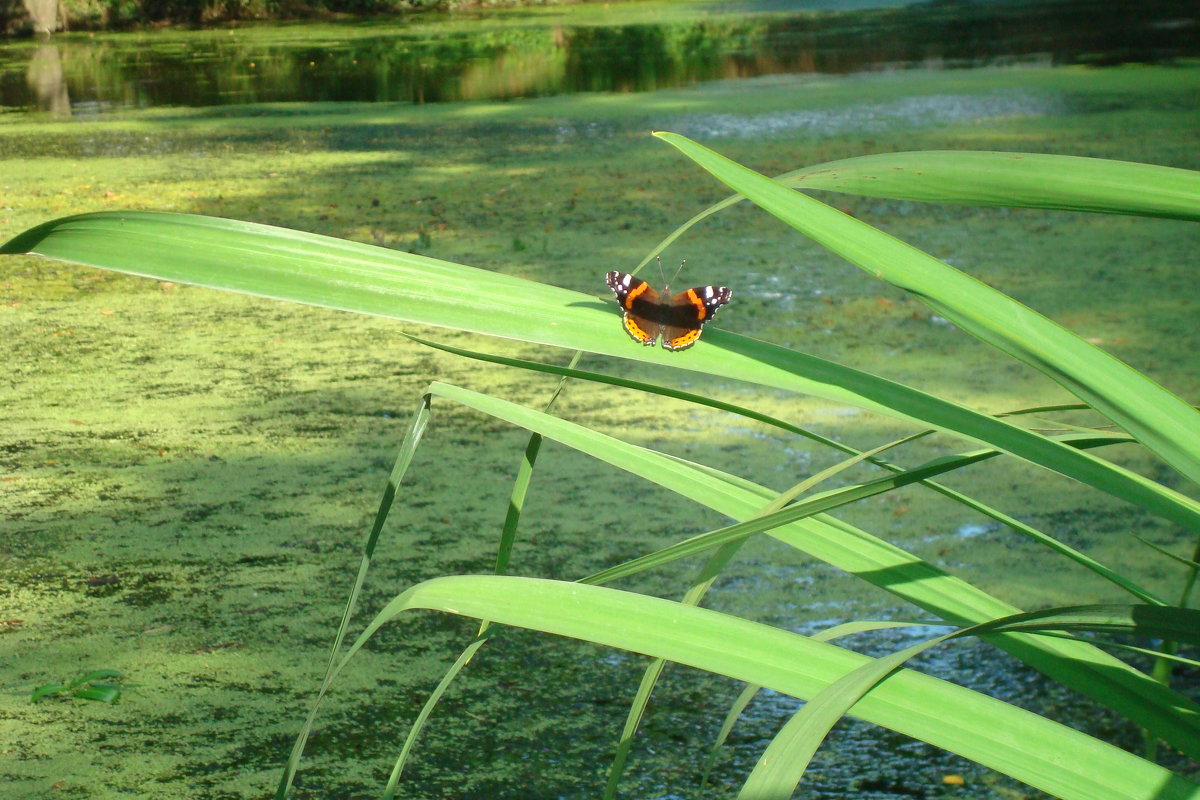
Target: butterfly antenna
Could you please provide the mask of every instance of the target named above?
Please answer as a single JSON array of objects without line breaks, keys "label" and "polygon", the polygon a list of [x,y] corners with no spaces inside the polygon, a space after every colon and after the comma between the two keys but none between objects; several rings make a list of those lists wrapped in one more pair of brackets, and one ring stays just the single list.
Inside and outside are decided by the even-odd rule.
[{"label": "butterfly antenna", "polygon": [[659,256],[656,256],[656,260],[660,274],[660,279],[665,281],[665,274],[662,267],[662,262],[660,254]]},{"label": "butterfly antenna", "polygon": [[[673,276],[671,280],[664,283],[664,292],[669,289],[669,284],[674,282],[680,273],[686,263],[686,259],[684,259],[679,266]],[[661,263],[660,266],[661,269]]]}]

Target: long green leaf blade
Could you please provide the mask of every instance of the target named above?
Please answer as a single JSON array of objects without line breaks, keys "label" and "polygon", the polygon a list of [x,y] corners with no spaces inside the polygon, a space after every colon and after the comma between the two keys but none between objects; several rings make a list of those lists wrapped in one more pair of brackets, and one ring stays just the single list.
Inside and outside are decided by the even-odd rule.
[{"label": "long green leaf blade", "polygon": [[1112,605],[1095,605],[1047,609],[1008,616],[939,636],[865,663],[828,686],[796,713],[773,739],[742,788],[740,800],[789,800],[805,772],[812,757],[836,722],[881,681],[912,658],[949,640],[988,632],[1032,631],[1045,632],[1073,630],[1130,634],[1145,637],[1169,637],[1191,642],[1200,637],[1200,611],[1175,607]]},{"label": "long green leaf blade", "polygon": [[[1004,421],[839,364],[712,328],[693,349],[681,354],[635,345],[620,331],[613,303],[568,290],[422,256],[287,229],[204,216],[147,212],[100,212],[55,220],[21,233],[0,247],[0,254],[30,253],[117,271],[370,314],[677,367],[826,398],[971,438],[1054,470],[1143,507],[1190,529],[1200,530],[1200,503],[1098,458],[1057,443]],[[804,197],[751,172],[790,197]]]},{"label": "long green leaf blade", "polygon": [[1200,221],[1200,172],[1156,165],[1062,155],[1009,152],[964,151],[924,151],[875,154],[820,164],[781,175],[778,180],[792,187],[817,189],[884,198],[990,206],[1035,208],[1133,215]]},{"label": "long green leaf blade", "polygon": [[895,238],[676,134],[656,133],[725,184],[790,225],[870,273],[917,296],[967,332],[1042,371],[1123,428],[1195,483],[1200,484],[1200,413],[1151,380],[1057,324],[977,280]]},{"label": "long green leaf blade", "polygon": [[[1144,216],[1200,221],[1200,173],[1155,165],[1061,155],[1012,152],[966,151],[919,151],[867,155],[809,166],[778,175],[774,179],[793,188],[819,189],[863,196],[924,202],[956,203],[985,206],[1034,208]],[[666,236],[638,265],[639,269],[700,221],[746,198],[734,194],[704,209]]]},{"label": "long green leaf blade", "polygon": [[[832,516],[817,515],[770,530],[768,535],[912,602],[952,624],[965,626],[1022,612],[897,547]],[[1087,643],[1016,634],[998,634],[988,639],[1052,678],[1093,697],[1146,728],[1151,728],[1174,746],[1194,757],[1200,757],[1200,707]],[[710,469],[702,469],[551,416],[500,399],[437,382],[428,391],[528,429],[646,479],[734,519],[752,518],[776,493]]]},{"label": "long green leaf blade", "polygon": [[[764,686],[801,698],[810,697],[870,660],[864,656],[791,633],[713,611],[628,592],[541,579],[491,576],[461,576],[429,580],[401,594],[379,613],[348,653],[348,659],[383,625],[409,609],[422,608],[475,617],[603,644],[687,665]],[[855,713],[862,718],[922,740],[1008,774],[1036,788],[1067,800],[1197,800],[1200,787],[1151,763],[1078,732],[1005,703],[919,673],[902,670],[857,703]]]}]

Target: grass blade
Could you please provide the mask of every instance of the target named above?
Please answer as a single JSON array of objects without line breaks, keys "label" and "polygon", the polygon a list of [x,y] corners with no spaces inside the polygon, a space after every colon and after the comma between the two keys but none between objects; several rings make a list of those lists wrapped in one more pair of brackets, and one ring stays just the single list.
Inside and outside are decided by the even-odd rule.
[{"label": "grass blade", "polygon": [[[919,151],[867,155],[805,167],[775,176],[774,180],[797,189],[818,189],[855,195],[922,202],[956,203],[983,206],[1032,208],[1145,216],[1200,221],[1200,174],[1192,171],[1147,164],[1048,154],[976,151]],[[663,239],[637,266],[638,270],[696,224],[719,211],[745,200],[741,194],[729,196],[698,213]]]},{"label": "grass blade", "polygon": [[1014,615],[936,637],[866,663],[835,681],[797,712],[771,742],[739,793],[739,800],[788,800],[795,791],[813,756],[832,728],[857,702],[910,659],[944,642],[958,638],[992,632],[1077,630],[1128,634],[1154,638],[1161,637],[1183,641],[1200,641],[1200,611],[1175,607],[1098,605],[1050,609]]},{"label": "grass blade", "polygon": [[[424,704],[405,739],[392,770],[382,800],[392,800],[404,767],[425,725],[449,687],[478,651],[490,638],[491,621],[483,620],[475,640],[467,646],[443,676]],[[506,574],[516,539],[516,535],[542,441],[541,435],[535,432],[530,434],[510,495],[508,507],[497,550],[495,575]],[[565,376],[558,384],[545,405],[545,411],[549,410],[558,398],[565,383]],[[577,352],[570,362],[573,367],[580,356]]]},{"label": "grass blade", "polygon": [[[972,453],[943,457],[914,468],[868,482],[828,491],[789,505],[791,492],[781,493],[778,502],[780,508],[757,515],[741,523],[705,533],[601,571],[585,578],[583,582],[599,585],[698,554],[713,548],[740,541],[756,534],[905,486],[924,481],[935,475],[946,473],[997,455],[996,451],[977,451]],[[1166,602],[1127,577],[1079,551],[1025,525],[1021,525],[1021,532],[1147,603],[1165,606]],[[830,467],[826,472],[836,472],[848,462]]]},{"label": "grass blade", "polygon": [[[32,228],[0,246],[0,253],[29,253],[156,278],[341,309],[667,365],[822,397],[938,429],[954,432],[1054,470],[1143,507],[1190,529],[1200,530],[1200,503],[1105,461],[1057,443],[1009,423],[883,379],[798,352],[711,328],[694,348],[683,354],[637,346],[620,330],[614,303],[576,292],[422,256],[275,227],[202,216],[145,212],[99,212],[60,219]],[[816,202],[743,168],[732,165],[788,196]],[[1180,443],[1200,436],[1200,426],[1179,438]]]},{"label": "grass blade", "polygon": [[[475,617],[584,640],[669,660],[764,686],[799,698],[812,697],[846,674],[870,662],[866,657],[791,633],[716,612],[628,592],[541,579],[498,576],[459,576],[426,581],[399,595],[381,611],[347,653],[347,660],[382,626],[408,610],[422,608]],[[1068,728],[1002,702],[919,673],[901,669],[857,703],[857,716],[957,753],[1066,800],[1197,800],[1200,787],[1151,763]]]},{"label": "grass blade", "polygon": [[[704,786],[721,747],[727,739],[735,724],[751,701],[763,687],[756,685],[747,685],[735,700],[727,714],[706,760],[699,784]],[[841,624],[818,632],[810,637],[813,641],[828,642],[840,637],[864,631],[907,626],[915,624],[891,621],[868,621],[864,620]]]},{"label": "grass blade", "polygon": [[[769,530],[772,537],[882,588],[921,607],[952,624],[965,626],[1022,612],[897,547],[832,516],[817,515]],[[1077,641],[1053,641],[1024,634],[989,634],[989,641],[1060,682],[1094,698],[1142,726],[1153,730],[1180,750],[1200,759],[1200,707],[1099,649]],[[482,411],[586,453],[733,518],[749,519],[777,494],[712,469],[696,469],[680,461],[509,402],[437,382],[430,387],[431,393]]]},{"label": "grass blade", "polygon": [[1050,154],[973,151],[922,151],[878,154],[825,163],[781,175],[777,180],[792,187],[827,190],[866,196],[926,202],[955,203],[983,206],[1018,207],[1119,214],[1200,221],[1200,173],[1157,165]]},{"label": "grass blade", "polygon": [[[425,396],[421,400],[412,418],[391,471],[372,526],[364,545],[359,567],[340,620],[322,681],[320,694],[327,690],[332,681],[338,656],[364,584],[378,541],[404,477],[422,438],[430,417],[429,397]],[[279,800],[286,797],[309,735],[316,711],[315,702],[294,743],[274,796]]]},{"label": "grass blade", "polygon": [[738,164],[701,145],[672,133],[655,133],[738,193],[863,269],[916,296],[965,331],[1045,373],[1101,413],[1135,436],[1140,442],[1195,483],[1200,483],[1200,413],[1154,382],[1064,328],[979,281],[889,235]]}]

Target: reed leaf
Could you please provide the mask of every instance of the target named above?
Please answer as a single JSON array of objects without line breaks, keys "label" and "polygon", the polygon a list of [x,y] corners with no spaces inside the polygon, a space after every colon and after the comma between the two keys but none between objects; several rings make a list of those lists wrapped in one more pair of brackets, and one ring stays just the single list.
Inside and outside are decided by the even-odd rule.
[{"label": "reed leaf", "polygon": [[[100,212],[53,220],[29,230],[0,245],[0,254],[28,253],[155,278],[340,309],[666,365],[825,398],[959,434],[1059,472],[1194,530],[1200,530],[1200,503],[1120,467],[998,419],[902,385],[828,361],[713,328],[692,350],[678,354],[632,344],[616,324],[614,303],[561,288],[423,256],[276,227],[203,216],[147,212]],[[715,158],[792,198],[814,201],[713,154]],[[1199,427],[1181,436],[1181,442],[1200,437]]]},{"label": "reed leaf", "polygon": [[[1200,484],[1200,414],[1166,389],[1064,328],[983,283],[893,237],[767,177],[738,164],[697,143],[674,133],[656,133],[736,192],[869,273],[907,291],[970,334],[1041,371],[1121,427],[1195,483]],[[1200,212],[1200,195],[1190,195],[1174,181],[1168,194],[1178,203],[1190,203]],[[1108,161],[1089,160],[1087,172],[1102,182]],[[1020,183],[1033,191],[1037,182],[1026,174]],[[958,171],[958,180],[970,180],[970,172]],[[1129,170],[1115,161],[1112,170],[1124,172]],[[1057,458],[1045,464],[1056,468]]]},{"label": "reed leaf", "polygon": [[[391,601],[366,628],[339,665],[339,671],[379,628],[410,609],[429,609],[523,627],[654,656],[759,685],[800,698],[809,698],[870,661],[867,657],[802,636],[713,611],[628,592],[541,579],[498,576],[459,576],[434,579],[414,586]],[[855,704],[855,715],[981,763],[1064,800],[1198,800],[1200,786],[1108,744],[995,699],[916,672],[901,669]]]},{"label": "reed leaf", "polygon": [[[1023,612],[905,551],[832,516],[819,514],[770,529],[767,534],[790,546],[852,574],[921,607],[954,625],[967,626]],[[1155,733],[1189,755],[1200,758],[1200,707],[1108,654],[1086,643],[1016,633],[988,634],[988,640],[1047,675],[1090,696]],[[446,384],[433,383],[429,394],[462,404],[537,433],[585,453],[735,519],[751,519],[777,493],[710,468],[700,469],[685,462],[504,400]]]},{"label": "reed leaf", "polygon": [[957,638],[1001,631],[1027,631],[1038,632],[1083,631],[1115,633],[1200,643],[1200,611],[1175,607],[1143,606],[1092,605],[1038,610],[993,620],[927,640],[863,664],[832,683],[797,712],[773,739],[739,793],[739,800],[788,800],[793,794],[814,754],[835,723],[888,676],[914,657],[938,645]]}]

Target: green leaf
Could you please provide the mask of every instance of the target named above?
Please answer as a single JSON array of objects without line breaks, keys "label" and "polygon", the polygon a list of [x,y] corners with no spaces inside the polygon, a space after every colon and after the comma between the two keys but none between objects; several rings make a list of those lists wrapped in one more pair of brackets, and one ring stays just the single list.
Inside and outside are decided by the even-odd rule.
[{"label": "green leaf", "polygon": [[[606,569],[584,579],[588,583],[605,583],[701,553],[795,521],[834,510],[842,506],[928,479],[995,456],[997,451],[984,450],[941,457],[916,467],[870,481],[815,494],[770,512],[757,515],[740,523],[694,536],[661,549]],[[1023,525],[1025,534],[1147,603],[1166,605],[1162,600],[1130,579],[1085,554],[1033,529]],[[835,470],[844,465],[840,464],[830,469]],[[1087,445],[1095,441],[1090,436]]]},{"label": "green leaf", "polygon": [[[341,662],[339,670],[379,628],[407,610],[421,608],[474,617],[602,644],[672,661],[763,686],[800,698],[808,698],[871,660],[863,656],[798,635],[720,613],[628,592],[541,579],[494,576],[459,576],[426,581],[399,595],[378,614]],[[1103,742],[992,698],[916,672],[901,670],[856,703],[855,715],[959,754],[1065,800],[1194,800],[1200,797],[1200,786]]]},{"label": "green leaf", "polygon": [[[1200,483],[1200,413],[1146,377],[1057,324],[977,280],[899,240],[780,183],[744,167],[684,137],[668,133],[657,133],[727,186],[862,269],[914,295],[967,332],[1043,372],[1123,428],[1195,483]],[[1088,171],[1102,177],[1104,162],[1093,160]],[[1119,165],[1113,170],[1128,171]]]},{"label": "green leaf", "polygon": [[69,684],[73,687],[86,683],[119,679],[121,674],[118,671],[110,669],[98,669],[87,672],[78,677]]},{"label": "green leaf", "polygon": [[[983,206],[1018,207],[1134,215],[1200,221],[1200,173],[1154,165],[1071,156],[1027,153],[974,151],[919,151],[867,155],[809,166],[778,175],[774,179],[793,188],[826,190],[855,195],[924,202],[956,203]],[[638,264],[638,270],[693,226],[709,216],[746,199],[734,194],[705,209],[671,232]]]},{"label": "green leaf", "polygon": [[999,631],[1070,631],[1074,630],[1124,634],[1147,638],[1160,638],[1183,643],[1200,644],[1200,610],[1173,606],[1101,604],[1095,605],[1062,607],[1029,612],[985,623],[963,631],[956,635],[970,634],[974,635]]},{"label": "green leaf", "polygon": [[[24,232],[0,247],[0,254],[30,252],[53,258],[162,279],[335,308],[678,367],[828,399],[959,434],[1065,474],[1192,529],[1200,530],[1200,503],[1117,466],[1008,423],[881,378],[774,345],[711,328],[694,348],[680,354],[637,346],[620,330],[615,303],[556,287],[413,254],[286,229],[203,216],[144,212],[100,212],[54,220]],[[789,196],[816,202],[743,168],[732,165]]]},{"label": "green leaf", "polygon": [[1140,536],[1135,534],[1135,538],[1140,542],[1145,545],[1192,570],[1200,570],[1200,563],[1184,557],[1177,555],[1162,547]]},{"label": "green leaf", "polygon": [[71,693],[72,696],[79,699],[108,703],[114,703],[121,697],[121,689],[117,686],[106,684],[94,684],[89,686],[79,689]]},{"label": "green leaf", "polygon": [[110,703],[120,698],[121,686],[105,683],[105,681],[120,679],[120,672],[110,669],[98,669],[83,673],[66,684],[47,684],[36,688],[31,695],[31,702],[37,702],[46,697],[57,695],[67,695],[81,699]]},{"label": "green leaf", "polygon": [[72,688],[64,684],[46,684],[35,688],[31,696],[31,702],[37,702],[43,698],[64,692]]},{"label": "green leaf", "polygon": [[788,800],[793,794],[816,751],[834,725],[869,692],[876,690],[882,680],[915,656],[952,639],[992,632],[1038,631],[1049,632],[1072,630],[1129,634],[1138,636],[1176,638],[1181,641],[1200,641],[1200,611],[1175,607],[1114,605],[1095,605],[1047,609],[1013,615],[942,635],[868,662],[830,684],[790,719],[772,741],[743,786],[739,796],[744,800]]},{"label": "green leaf", "polygon": [[1022,207],[1145,216],[1200,221],[1200,172],[1147,164],[1050,154],[972,151],[921,151],[877,154],[824,163],[783,174],[776,179],[792,187],[835,191],[858,195],[927,202],[956,203],[978,206]]},{"label": "green leaf", "polygon": [[[951,624],[966,626],[1023,612],[895,546],[834,517],[820,514],[771,529],[768,535],[918,605]],[[1093,697],[1155,733],[1192,757],[1200,757],[1200,707],[1113,657],[1086,643],[1014,633],[990,634],[987,639],[1057,681]],[[429,394],[452,400],[540,434],[641,477],[732,518],[745,520],[755,516],[777,493],[710,468],[698,468],[687,463],[507,401],[445,384],[433,383]]]}]

